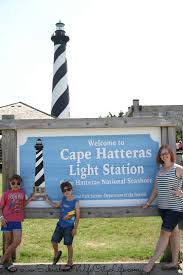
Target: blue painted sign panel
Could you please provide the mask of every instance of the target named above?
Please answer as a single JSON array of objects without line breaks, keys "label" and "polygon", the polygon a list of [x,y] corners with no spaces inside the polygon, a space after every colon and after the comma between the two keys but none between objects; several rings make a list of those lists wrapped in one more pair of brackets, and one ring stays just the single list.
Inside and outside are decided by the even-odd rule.
[{"label": "blue painted sign panel", "polygon": [[67,180],[72,182],[75,196],[80,199],[82,206],[133,206],[142,204],[150,196],[157,170],[156,161],[156,156],[159,146],[158,142],[154,141],[149,134],[129,134],[127,135],[103,135],[81,136],[58,136],[28,137],[25,144],[21,145],[19,150],[20,154],[19,158],[20,162],[20,173],[23,178],[25,184],[24,189],[29,196],[33,191],[35,180],[35,172],[36,154],[35,145],[38,139],[42,141],[43,148],[42,152],[43,158],[45,185],[48,196],[54,201],[60,201],[61,197],[60,187],[60,183]]}]

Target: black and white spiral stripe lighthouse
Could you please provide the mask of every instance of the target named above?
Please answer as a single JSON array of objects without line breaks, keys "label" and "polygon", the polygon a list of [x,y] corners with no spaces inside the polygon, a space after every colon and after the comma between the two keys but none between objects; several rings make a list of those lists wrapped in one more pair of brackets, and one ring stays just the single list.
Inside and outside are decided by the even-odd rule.
[{"label": "black and white spiral stripe lighthouse", "polygon": [[53,75],[52,96],[52,104],[51,115],[52,115],[58,118],[69,118],[70,116],[69,99],[69,91],[67,77],[67,70],[66,49],[66,45],[69,40],[69,37],[65,35],[64,26],[64,24],[59,21],[56,25],[56,30],[54,34],[52,35],[51,39],[54,43],[54,56]]},{"label": "black and white spiral stripe lighthouse", "polygon": [[33,191],[36,196],[45,196],[46,194],[45,179],[44,170],[43,153],[43,145],[41,139],[39,139],[41,138],[37,139],[35,146],[36,151],[36,155],[35,172],[35,178],[34,189]]}]

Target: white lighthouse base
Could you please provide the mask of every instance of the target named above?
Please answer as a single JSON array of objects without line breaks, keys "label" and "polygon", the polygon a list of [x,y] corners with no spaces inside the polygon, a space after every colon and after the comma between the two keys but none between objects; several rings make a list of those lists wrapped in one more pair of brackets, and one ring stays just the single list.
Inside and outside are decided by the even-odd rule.
[{"label": "white lighthouse base", "polygon": [[44,187],[38,186],[34,186],[33,191],[33,193],[36,198],[36,201],[38,199],[43,200],[43,197],[47,195],[46,190],[46,188]]}]

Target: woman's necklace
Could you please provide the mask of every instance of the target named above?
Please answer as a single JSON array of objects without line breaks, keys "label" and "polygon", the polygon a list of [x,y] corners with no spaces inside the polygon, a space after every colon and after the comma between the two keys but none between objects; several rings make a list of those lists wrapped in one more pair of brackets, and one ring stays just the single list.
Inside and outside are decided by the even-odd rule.
[{"label": "woman's necklace", "polygon": [[164,171],[168,171],[172,168],[173,164],[172,162],[167,164],[164,164],[162,167]]}]

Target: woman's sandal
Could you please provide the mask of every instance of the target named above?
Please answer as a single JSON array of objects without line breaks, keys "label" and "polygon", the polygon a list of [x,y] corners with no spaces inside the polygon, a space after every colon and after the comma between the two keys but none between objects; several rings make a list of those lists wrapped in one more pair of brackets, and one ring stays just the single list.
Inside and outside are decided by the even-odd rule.
[{"label": "woman's sandal", "polygon": [[17,271],[17,267],[12,264],[6,267],[6,269],[10,272],[16,272]]},{"label": "woman's sandal", "polygon": [[178,264],[176,265],[165,265],[160,268],[165,271],[172,270],[182,270],[181,266]]},{"label": "woman's sandal", "polygon": [[62,269],[62,271],[68,271],[72,269],[73,268],[73,264],[66,264]]},{"label": "woman's sandal", "polygon": [[143,271],[139,274],[142,275],[148,275],[152,272],[155,267],[155,263],[149,271],[141,270]]},{"label": "woman's sandal", "polygon": [[5,268],[3,264],[0,264],[0,274],[4,269]]}]

